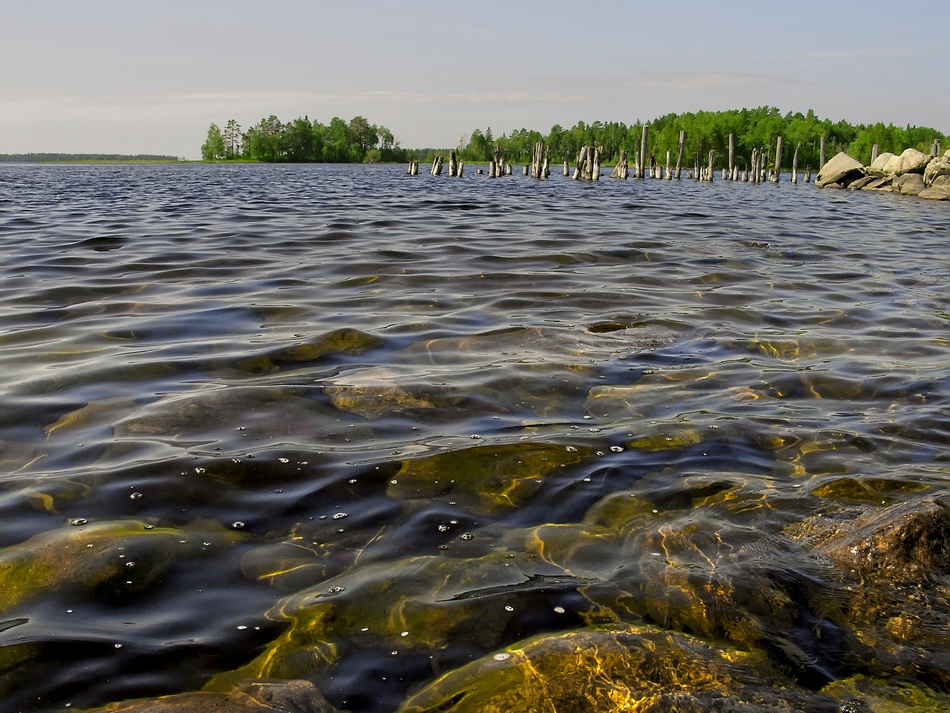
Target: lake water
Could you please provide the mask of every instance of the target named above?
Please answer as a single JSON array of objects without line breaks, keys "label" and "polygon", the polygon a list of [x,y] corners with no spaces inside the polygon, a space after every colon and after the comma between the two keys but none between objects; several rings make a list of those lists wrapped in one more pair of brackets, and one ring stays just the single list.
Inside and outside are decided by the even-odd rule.
[{"label": "lake water", "polygon": [[464,177],[409,176],[398,166],[24,166],[0,165],[0,602],[0,693],[6,710],[50,711],[203,689],[224,690],[242,678],[307,679],[341,710],[390,711],[434,679],[533,637],[630,624],[697,638],[716,649],[758,652],[788,678],[794,694],[815,702],[843,680],[903,681],[920,696],[937,695],[950,681],[944,571],[923,592],[942,626],[903,636],[892,621],[920,611],[859,621],[848,572],[830,563],[819,546],[849,521],[923,498],[943,502],[950,478],[950,205],[796,185],[551,179]]}]

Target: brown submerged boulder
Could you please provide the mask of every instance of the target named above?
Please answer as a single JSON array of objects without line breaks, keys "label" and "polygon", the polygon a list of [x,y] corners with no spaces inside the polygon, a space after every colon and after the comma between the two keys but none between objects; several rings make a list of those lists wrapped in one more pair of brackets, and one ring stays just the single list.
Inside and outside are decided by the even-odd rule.
[{"label": "brown submerged boulder", "polygon": [[840,567],[856,574],[865,581],[882,582],[920,581],[941,575],[950,574],[950,506],[936,497],[897,505],[857,518],[848,532],[833,538],[819,548]]}]

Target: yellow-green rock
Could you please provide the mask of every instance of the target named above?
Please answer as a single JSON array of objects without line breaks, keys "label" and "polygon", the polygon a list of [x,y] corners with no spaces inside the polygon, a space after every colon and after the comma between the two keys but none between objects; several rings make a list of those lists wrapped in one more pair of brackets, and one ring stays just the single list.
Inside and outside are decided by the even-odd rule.
[{"label": "yellow-green rock", "polygon": [[509,713],[513,711],[536,711],[540,713],[613,713],[733,711],[737,713],[752,713],[760,711],[831,710],[831,700],[821,694],[804,691],[773,669],[763,656],[730,648],[713,647],[699,639],[646,626],[632,626],[615,629],[587,629],[534,637],[447,673],[408,698],[400,707],[397,713]]},{"label": "yellow-green rock", "polygon": [[401,500],[443,496],[476,513],[485,515],[496,514],[519,507],[541,488],[545,477],[564,467],[580,463],[583,459],[594,455],[593,448],[544,443],[520,442],[505,444],[479,446],[463,449],[456,449],[422,458],[403,461],[388,488],[388,496]]}]

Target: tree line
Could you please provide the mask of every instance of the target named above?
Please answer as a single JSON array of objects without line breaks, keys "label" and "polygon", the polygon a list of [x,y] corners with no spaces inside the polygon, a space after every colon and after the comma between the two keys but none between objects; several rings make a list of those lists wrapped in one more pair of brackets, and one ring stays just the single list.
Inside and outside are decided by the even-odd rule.
[{"label": "tree line", "polygon": [[[798,146],[800,167],[819,168],[820,140],[825,139],[827,157],[842,150],[868,165],[875,143],[881,152],[899,153],[910,146],[928,153],[935,139],[945,143],[947,136],[932,128],[876,124],[860,125],[818,118],[813,111],[783,114],[775,107],[765,106],[752,109],[669,114],[650,120],[647,162],[665,163],[667,150],[676,158],[680,131],[685,131],[685,162],[690,165],[697,154],[705,165],[710,149],[717,154],[716,166],[721,166],[727,156],[729,135],[733,134],[737,166],[745,168],[754,148],[771,154],[777,137],[782,135],[788,159]],[[326,126],[305,116],[286,123],[272,115],[243,131],[233,118],[221,128],[212,122],[201,153],[205,160],[246,160],[272,162],[402,162],[412,159],[429,159],[450,149],[402,149],[390,131],[359,116],[348,121],[335,117]],[[476,129],[456,147],[460,159],[470,163],[489,162],[496,150],[510,163],[530,163],[536,142],[545,141],[552,163],[574,162],[581,146],[598,146],[604,163],[614,163],[625,150],[631,160],[639,149],[644,124],[639,119],[633,123],[595,121],[591,123],[580,121],[568,129],[556,124],[547,133],[523,128],[495,137],[490,129]]]},{"label": "tree line", "polygon": [[[733,134],[736,164],[744,169],[754,149],[769,151],[774,148],[776,138],[782,135],[785,148],[783,163],[788,162],[793,151],[799,146],[799,166],[819,168],[820,140],[825,138],[827,158],[842,150],[866,164],[870,163],[873,146],[877,143],[880,153],[887,151],[900,154],[906,148],[915,148],[928,153],[935,139],[946,143],[946,135],[930,127],[896,127],[890,124],[853,125],[843,121],[835,122],[817,117],[814,112],[782,114],[777,108],[767,106],[751,109],[664,115],[649,122],[647,166],[653,161],[665,164],[667,150],[676,160],[680,131],[685,131],[685,162],[690,165],[698,153],[704,166],[710,150],[715,151],[720,166],[728,155],[729,135]],[[567,129],[555,124],[546,135],[536,130],[519,129],[498,137],[493,136],[490,127],[483,131],[476,128],[466,144],[463,137],[458,148],[460,159],[469,162],[485,162],[491,159],[496,146],[500,154],[511,163],[530,163],[536,142],[544,141],[553,163],[573,162],[582,146],[598,146],[605,164],[617,161],[621,151],[626,151],[631,161],[640,148],[643,125],[638,119],[634,124],[595,121],[589,124],[582,121]]]},{"label": "tree line", "polygon": [[166,155],[138,154],[134,155],[117,154],[64,153],[20,153],[16,154],[0,154],[0,162],[15,163],[44,163],[67,162],[171,162],[180,161],[178,157]]},{"label": "tree line", "polygon": [[267,162],[333,162],[337,163],[366,162],[402,162],[408,160],[408,153],[399,147],[392,133],[385,127],[370,123],[365,117],[357,116],[348,122],[336,116],[326,125],[311,120],[306,116],[285,123],[272,114],[243,131],[235,119],[230,119],[222,128],[214,123],[210,124],[206,140],[200,149],[203,160],[245,160]]}]

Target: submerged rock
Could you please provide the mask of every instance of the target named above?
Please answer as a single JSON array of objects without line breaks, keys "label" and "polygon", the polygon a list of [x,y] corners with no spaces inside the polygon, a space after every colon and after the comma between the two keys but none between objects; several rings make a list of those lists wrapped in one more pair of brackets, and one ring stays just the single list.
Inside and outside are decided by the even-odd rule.
[{"label": "submerged rock", "polygon": [[434,654],[461,640],[464,646],[490,650],[504,644],[505,632],[522,617],[536,618],[541,614],[533,609],[544,592],[576,588],[587,583],[540,559],[498,549],[482,557],[462,558],[423,556],[361,565],[283,600],[268,616],[275,620],[290,621],[290,627],[253,661],[238,671],[217,676],[205,689],[222,692],[236,680],[248,678],[310,678],[325,671],[352,650],[384,651],[389,655]]},{"label": "submerged rock", "polygon": [[484,515],[496,515],[521,506],[543,486],[545,477],[564,467],[580,463],[583,459],[593,457],[593,449],[586,447],[574,447],[557,444],[519,442],[452,450],[427,457],[403,461],[389,484],[387,495],[393,499],[402,500],[446,496],[471,512]]},{"label": "submerged rock", "polygon": [[205,692],[187,693],[116,703],[94,709],[89,709],[84,713],[337,713],[338,709],[332,706],[312,682],[300,680],[277,681],[273,680],[251,680],[238,683],[228,693],[211,693]]},{"label": "submerged rock", "polygon": [[799,689],[761,655],[730,648],[717,648],[691,636],[663,631],[650,626],[633,626],[614,629],[587,629],[534,637],[444,675],[408,698],[397,713],[506,713],[517,711],[591,713],[638,712],[668,713],[674,711],[696,713],[727,710],[742,713],[801,710],[832,713],[838,709],[833,698]]},{"label": "submerged rock", "polygon": [[873,511],[852,520],[845,531],[832,534],[827,541],[820,545],[819,550],[827,555],[840,567],[859,576],[864,581],[881,582],[921,581],[937,575],[950,574],[950,507],[940,499],[926,498],[896,505],[877,512]]},{"label": "submerged rock", "polygon": [[122,597],[140,591],[155,581],[173,565],[188,557],[200,556],[207,547],[203,542],[218,543],[235,539],[233,535],[214,525],[189,529],[158,528],[139,521],[117,521],[83,524],[81,519],[75,519],[74,524],[37,535],[20,544],[0,550],[0,612],[7,612],[38,598],[60,591],[79,591],[105,598]]}]

